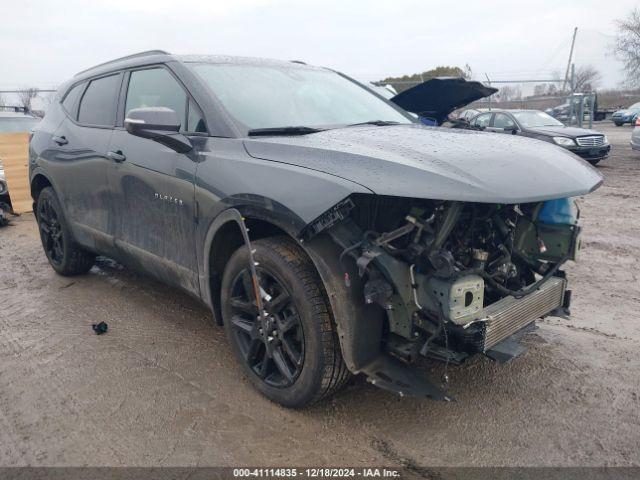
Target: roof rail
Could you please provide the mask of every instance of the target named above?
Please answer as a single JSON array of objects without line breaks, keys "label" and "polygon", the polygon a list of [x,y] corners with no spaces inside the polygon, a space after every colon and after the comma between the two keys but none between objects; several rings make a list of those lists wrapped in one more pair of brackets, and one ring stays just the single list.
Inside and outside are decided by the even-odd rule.
[{"label": "roof rail", "polygon": [[105,62],[99,64],[89,68],[81,71],[75,74],[74,76],[77,76],[83,73],[90,71],[99,67],[105,66],[113,63],[125,60],[152,55],[159,54],[164,54],[169,55],[169,52],[162,50],[149,50],[145,51],[118,58]]}]

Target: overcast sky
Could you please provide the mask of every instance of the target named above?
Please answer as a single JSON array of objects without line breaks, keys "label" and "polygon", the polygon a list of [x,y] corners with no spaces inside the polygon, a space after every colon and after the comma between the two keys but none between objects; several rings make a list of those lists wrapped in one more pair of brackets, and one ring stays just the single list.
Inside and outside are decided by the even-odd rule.
[{"label": "overcast sky", "polygon": [[337,69],[363,80],[376,80],[386,76],[415,73],[440,65],[470,65],[476,78],[484,80],[485,72],[493,79],[547,78],[554,70],[564,74],[573,26],[579,27],[575,57],[576,64],[593,64],[603,73],[603,87],[614,87],[622,78],[619,64],[607,51],[615,33],[615,19],[625,15],[639,2],[632,0],[427,1],[423,0],[357,1],[347,0],[226,0],[178,1],[160,0],[113,0],[99,4],[88,0],[42,1],[25,0],[15,1],[3,0],[0,33],[0,90],[31,85],[46,87],[57,85],[78,71],[104,61],[146,49],[160,48],[175,53],[209,53],[268,57],[288,60],[297,59]]}]

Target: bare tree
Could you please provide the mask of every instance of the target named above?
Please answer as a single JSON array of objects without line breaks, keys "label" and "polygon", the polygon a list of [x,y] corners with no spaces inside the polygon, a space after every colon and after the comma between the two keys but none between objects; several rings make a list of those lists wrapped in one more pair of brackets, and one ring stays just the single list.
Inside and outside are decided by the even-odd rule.
[{"label": "bare tree", "polygon": [[30,112],[32,107],[32,100],[38,96],[39,91],[37,88],[29,87],[31,88],[26,88],[19,91],[18,94],[19,101],[21,106],[24,107],[27,112]]},{"label": "bare tree", "polygon": [[576,92],[590,92],[596,89],[600,84],[602,77],[599,71],[594,66],[589,65],[578,67],[575,71],[575,81],[574,88]]},{"label": "bare tree", "polygon": [[617,21],[618,31],[613,49],[617,57],[621,59],[624,64],[628,82],[632,86],[640,86],[640,8],[634,8],[626,18]]},{"label": "bare tree", "polygon": [[467,80],[471,80],[473,77],[473,73],[472,69],[468,63],[466,63],[463,69],[463,75],[462,73],[463,78]]},{"label": "bare tree", "polygon": [[521,88],[518,84],[514,86],[506,85],[501,87],[498,93],[499,100],[505,102],[520,100],[522,99],[522,93]]}]

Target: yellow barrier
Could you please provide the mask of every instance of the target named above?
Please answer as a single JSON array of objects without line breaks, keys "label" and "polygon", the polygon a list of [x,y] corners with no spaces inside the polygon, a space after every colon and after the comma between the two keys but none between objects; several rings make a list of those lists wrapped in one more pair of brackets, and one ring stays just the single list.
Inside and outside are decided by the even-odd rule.
[{"label": "yellow barrier", "polygon": [[3,165],[13,208],[16,213],[23,213],[32,211],[32,199],[30,193],[30,189],[28,173],[28,133],[8,133],[6,134],[0,134],[0,160]]}]

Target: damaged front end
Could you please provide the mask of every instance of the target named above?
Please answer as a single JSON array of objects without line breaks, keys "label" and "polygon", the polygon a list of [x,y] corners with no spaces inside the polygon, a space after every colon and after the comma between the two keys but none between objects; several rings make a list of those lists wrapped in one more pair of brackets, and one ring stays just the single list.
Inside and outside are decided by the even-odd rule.
[{"label": "damaged front end", "polygon": [[[352,369],[366,374],[372,383],[404,395],[423,395],[438,399],[450,399],[422,373],[410,366],[420,356],[457,364],[479,352],[499,361],[507,361],[523,352],[524,348],[516,341],[522,333],[533,326],[536,319],[560,310],[568,311],[570,296],[565,276],[560,268],[567,260],[575,260],[580,244],[577,207],[571,199],[563,199],[521,204],[498,204],[429,200],[354,194],[309,224],[302,233],[302,240],[310,244],[317,235],[328,235],[339,247],[338,269],[342,271],[342,281],[361,318],[336,319],[345,356]],[[358,334],[366,338],[364,344],[357,339]],[[368,321],[373,332],[366,331]]]}]

